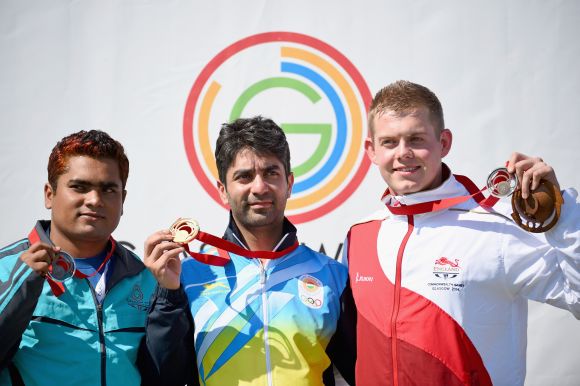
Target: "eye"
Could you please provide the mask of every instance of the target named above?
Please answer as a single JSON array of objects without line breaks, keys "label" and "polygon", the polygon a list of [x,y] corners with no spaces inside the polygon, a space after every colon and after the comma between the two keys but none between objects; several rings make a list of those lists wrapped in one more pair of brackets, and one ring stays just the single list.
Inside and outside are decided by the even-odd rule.
[{"label": "eye", "polygon": [[88,191],[87,187],[85,185],[77,184],[73,184],[69,185],[69,187],[76,192],[80,193],[84,193]]},{"label": "eye", "polygon": [[412,137],[411,138],[411,143],[418,144],[423,142],[423,137],[418,136],[414,136]]},{"label": "eye", "polygon": [[387,138],[381,140],[380,143],[381,146],[391,148],[396,146],[397,145],[397,141],[394,139]]},{"label": "eye", "polygon": [[252,179],[252,178],[251,174],[247,173],[239,173],[241,174],[237,174],[234,178],[234,182],[235,181],[242,183],[246,183],[251,181]]}]

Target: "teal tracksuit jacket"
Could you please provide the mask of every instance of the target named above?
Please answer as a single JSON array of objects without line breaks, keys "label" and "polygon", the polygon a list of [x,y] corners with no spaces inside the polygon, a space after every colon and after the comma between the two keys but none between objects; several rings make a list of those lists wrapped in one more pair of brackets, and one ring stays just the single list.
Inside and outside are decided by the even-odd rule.
[{"label": "teal tracksuit jacket", "polygon": [[[111,275],[108,279],[105,296],[101,305],[97,302],[93,290],[87,279],[71,278],[64,281],[66,292],[59,297],[54,296],[47,282],[19,259],[20,255],[30,247],[29,239],[23,239],[0,250],[0,385],[115,385],[129,386],[142,384],[139,367],[148,357],[143,340],[150,299],[156,285],[156,281],[137,256],[118,243],[113,255]],[[51,226],[49,221],[38,221],[35,230],[42,241],[50,243],[45,231]],[[143,384],[157,382],[150,375]]]}]

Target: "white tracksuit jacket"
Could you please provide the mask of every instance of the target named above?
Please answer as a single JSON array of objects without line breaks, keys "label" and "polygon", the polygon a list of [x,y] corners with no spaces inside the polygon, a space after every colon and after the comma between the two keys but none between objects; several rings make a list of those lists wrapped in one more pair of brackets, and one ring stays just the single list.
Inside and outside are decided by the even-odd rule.
[{"label": "white tracksuit jacket", "polygon": [[[369,219],[353,226],[348,236],[344,256],[348,261],[350,282],[357,311],[357,385],[498,385],[515,386],[524,384],[526,366],[527,300],[534,300],[570,310],[576,318],[580,318],[580,206],[576,191],[571,189],[564,192],[564,203],[560,220],[554,228],[544,234],[533,234],[520,229],[509,216],[511,209],[508,200],[498,203],[491,211],[483,209],[472,199],[449,209],[412,216],[395,216],[386,208]],[[453,174],[439,188],[395,198],[405,205],[470,194],[465,186]]]}]

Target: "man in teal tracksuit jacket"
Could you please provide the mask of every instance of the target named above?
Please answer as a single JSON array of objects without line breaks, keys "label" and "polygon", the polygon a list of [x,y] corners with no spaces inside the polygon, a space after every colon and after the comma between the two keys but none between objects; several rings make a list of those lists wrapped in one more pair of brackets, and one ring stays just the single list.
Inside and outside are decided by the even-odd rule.
[{"label": "man in teal tracksuit jacket", "polygon": [[[155,377],[143,339],[150,298],[157,282],[136,255],[114,241],[111,234],[118,224],[121,216],[129,165],[122,145],[103,132],[93,130],[88,132],[82,131],[66,137],[55,146],[49,159],[48,170],[48,182],[44,187],[46,207],[51,210],[51,221],[39,221],[27,237],[0,250],[0,385],[117,385],[162,384]],[[74,258],[76,265],[75,276],[66,278],[62,282],[50,280],[50,273],[57,276],[52,264],[64,251]]]}]

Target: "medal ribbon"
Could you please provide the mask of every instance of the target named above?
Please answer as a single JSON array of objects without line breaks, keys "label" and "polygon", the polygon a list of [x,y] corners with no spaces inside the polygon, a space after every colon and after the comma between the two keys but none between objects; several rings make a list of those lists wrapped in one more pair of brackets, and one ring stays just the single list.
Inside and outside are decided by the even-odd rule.
[{"label": "medal ribbon", "polygon": [[[47,281],[54,295],[58,297],[62,295],[65,292],[64,283],[53,280],[51,277],[47,276],[45,278]],[[28,237],[29,242],[31,245],[36,243],[36,242],[40,241],[40,238],[36,230],[36,228],[33,228]]]},{"label": "medal ribbon", "polygon": [[241,247],[231,242],[200,230],[195,237],[199,241],[217,248],[219,256],[189,251],[188,244],[182,244],[188,254],[196,260],[209,265],[220,266],[225,266],[231,259],[228,253],[229,252],[249,258],[272,259],[277,259],[295,250],[299,245],[297,241],[291,246],[280,251],[252,251]]},{"label": "medal ribbon", "polygon": [[100,265],[96,271],[89,275],[87,275],[83,273],[77,269],[75,269],[74,276],[77,278],[89,278],[94,276],[103,269],[112,256],[116,246],[116,243],[114,239],[110,236],[109,240],[111,243],[111,247],[109,251]]},{"label": "medal ribbon", "polygon": [[[487,186],[479,190],[476,185],[467,177],[460,175],[454,175],[457,181],[464,185],[470,194],[464,196],[460,196],[425,202],[416,204],[408,205],[395,206],[387,204],[386,205],[390,212],[396,215],[413,215],[426,213],[443,210],[467,201],[472,198],[481,206],[486,208],[490,208],[498,202],[499,198],[494,196],[484,197],[483,192],[489,188]],[[383,198],[389,194],[388,188],[383,197]]]}]

